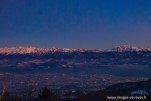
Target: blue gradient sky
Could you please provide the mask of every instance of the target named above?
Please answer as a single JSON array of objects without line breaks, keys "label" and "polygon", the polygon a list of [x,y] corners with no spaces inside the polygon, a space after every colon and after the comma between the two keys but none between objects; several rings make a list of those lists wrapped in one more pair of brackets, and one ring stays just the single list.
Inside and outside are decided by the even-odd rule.
[{"label": "blue gradient sky", "polygon": [[59,48],[66,47],[73,48],[104,49],[109,49],[116,45],[127,44],[134,45],[142,47],[146,47],[151,46],[151,0],[0,0],[0,47],[11,47],[23,45],[24,46],[49,47],[61,47]]}]

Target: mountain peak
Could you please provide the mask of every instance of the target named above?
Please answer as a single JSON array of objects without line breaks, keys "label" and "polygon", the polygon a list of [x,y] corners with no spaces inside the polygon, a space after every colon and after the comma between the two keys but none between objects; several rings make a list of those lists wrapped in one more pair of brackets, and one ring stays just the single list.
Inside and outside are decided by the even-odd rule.
[{"label": "mountain peak", "polygon": [[138,51],[142,51],[143,49],[142,48],[130,45],[119,45],[121,46],[116,46],[111,50],[113,51],[122,52],[126,52],[131,51],[129,52]]}]

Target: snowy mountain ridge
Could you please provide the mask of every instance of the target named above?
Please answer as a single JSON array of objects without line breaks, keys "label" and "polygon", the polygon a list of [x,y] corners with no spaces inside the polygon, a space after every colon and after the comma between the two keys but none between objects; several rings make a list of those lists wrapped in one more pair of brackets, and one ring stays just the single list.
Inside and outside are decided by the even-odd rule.
[{"label": "snowy mountain ridge", "polygon": [[36,53],[40,53],[38,54],[43,53],[47,53],[62,52],[102,52],[102,50],[92,50],[82,49],[78,49],[64,48],[38,48],[30,46],[30,47],[19,46],[19,47],[5,48],[0,48],[0,54],[23,54]]},{"label": "snowy mountain ridge", "polygon": [[[105,52],[107,51],[103,51],[98,49],[91,50],[85,49],[81,48],[83,49],[79,49],[63,48],[38,48],[30,46],[31,47],[18,46],[20,47],[5,48],[0,48],[0,54],[17,54],[15,53],[19,54],[23,54],[36,53],[40,53],[38,54],[43,53],[47,53],[62,52]],[[147,51],[151,51],[151,47],[146,48],[142,48],[130,45],[122,45],[118,46],[113,47],[113,49],[108,51],[115,52],[132,52]]]},{"label": "snowy mountain ridge", "polygon": [[143,51],[145,49],[142,49],[142,48],[130,45],[123,45],[119,46],[115,46],[112,50],[113,51],[121,52],[125,52],[130,51],[130,52],[137,51],[138,52],[139,51]]},{"label": "snowy mountain ridge", "polygon": [[151,47],[143,48],[138,47],[130,45],[122,45],[118,46],[115,46],[112,50],[112,51],[119,52],[133,52],[146,51],[151,51]]}]

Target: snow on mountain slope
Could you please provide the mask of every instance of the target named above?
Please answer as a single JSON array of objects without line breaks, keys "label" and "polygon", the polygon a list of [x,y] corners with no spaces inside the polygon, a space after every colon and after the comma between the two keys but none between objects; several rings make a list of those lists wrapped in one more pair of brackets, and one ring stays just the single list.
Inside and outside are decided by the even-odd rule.
[{"label": "snow on mountain slope", "polygon": [[[5,48],[0,48],[0,54],[24,54],[35,53],[39,54],[43,53],[47,53],[62,52],[105,52],[107,51],[103,51],[98,49],[91,50],[80,48],[82,49],[78,49],[64,48],[42,48],[30,47],[32,46],[28,47],[20,46],[19,47]],[[113,52],[132,52],[137,51],[135,52],[144,51],[151,51],[151,47],[145,48],[144,49],[142,48],[130,45],[119,45],[121,46],[116,46],[110,51]]]},{"label": "snow on mountain slope", "polygon": [[127,51],[131,52],[136,51],[138,52],[139,51],[143,51],[143,49],[141,48],[129,45],[122,45],[120,46],[115,46],[112,50],[112,51],[121,52],[129,52]]},{"label": "snow on mountain slope", "polygon": [[47,53],[52,52],[50,53],[59,52],[103,52],[100,50],[92,50],[82,49],[78,49],[64,48],[42,48],[30,47],[32,46],[28,47],[18,46],[20,47],[6,48],[0,48],[0,54],[17,54],[15,53],[19,54],[23,54],[34,53]]},{"label": "snow on mountain slope", "polygon": [[145,48],[144,51],[151,51],[151,47],[147,47],[149,48]]}]

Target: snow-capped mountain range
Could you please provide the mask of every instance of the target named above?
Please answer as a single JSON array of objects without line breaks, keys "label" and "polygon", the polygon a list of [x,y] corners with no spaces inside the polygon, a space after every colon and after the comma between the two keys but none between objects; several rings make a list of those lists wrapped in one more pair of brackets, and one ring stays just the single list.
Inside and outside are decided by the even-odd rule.
[{"label": "snow-capped mountain range", "polygon": [[128,45],[122,45],[120,46],[116,46],[111,50],[114,51],[121,52],[132,51],[130,52],[135,51],[141,51],[145,50],[139,47]]},{"label": "snow-capped mountain range", "polygon": [[146,48],[142,48],[130,45],[122,45],[118,46],[115,46],[112,50],[112,51],[119,52],[133,52],[146,51],[151,51],[151,47]]},{"label": "snow-capped mountain range", "polygon": [[[20,47],[5,48],[0,48],[0,54],[17,54],[15,53],[21,54],[36,53],[40,53],[38,54],[43,53],[48,53],[52,52],[50,53],[59,52],[104,52],[104,51],[97,49],[92,50],[84,49],[79,49],[63,48],[38,48],[30,46],[31,47],[18,46]],[[121,46],[116,46],[111,50],[108,51],[119,52],[132,52],[137,51],[135,52],[144,51],[151,51],[151,47],[146,48],[142,48],[130,45],[119,45]]]},{"label": "snow-capped mountain range", "polygon": [[0,48],[0,54],[17,54],[15,53],[22,54],[36,53],[40,54],[43,53],[47,53],[62,52],[102,52],[102,50],[96,50],[98,49],[92,50],[82,49],[78,49],[64,48],[38,48],[30,46],[31,47],[18,46],[20,47],[6,48]]}]

